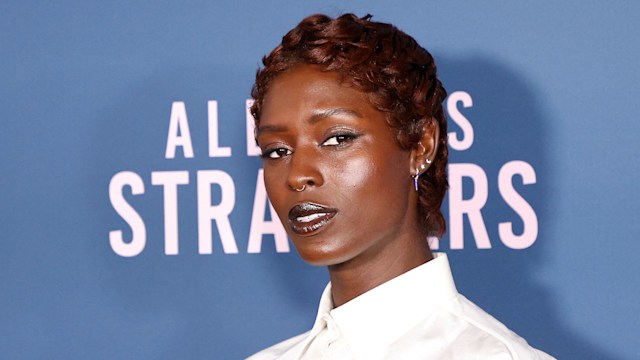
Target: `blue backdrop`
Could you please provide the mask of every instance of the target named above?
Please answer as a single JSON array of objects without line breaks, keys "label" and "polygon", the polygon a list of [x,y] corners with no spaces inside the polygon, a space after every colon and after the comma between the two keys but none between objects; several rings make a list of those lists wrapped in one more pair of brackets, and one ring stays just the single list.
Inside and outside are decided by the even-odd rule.
[{"label": "blue backdrop", "polygon": [[259,176],[261,164],[247,141],[246,101],[260,57],[275,47],[284,33],[311,12],[373,14],[375,20],[395,23],[433,53],[450,96],[448,103],[452,136],[451,161],[452,190],[443,209],[451,234],[432,246],[448,252],[459,290],[538,347],[562,359],[638,359],[640,331],[639,196],[635,180],[640,176],[638,136],[640,28],[638,3],[582,1],[513,3],[405,1],[401,3],[324,1],[236,2],[4,2],[0,7],[0,115],[0,184],[2,191],[0,206],[0,354],[7,359],[70,359],[236,359],[310,328],[327,275],[324,269],[305,265],[284,239],[264,199]]}]

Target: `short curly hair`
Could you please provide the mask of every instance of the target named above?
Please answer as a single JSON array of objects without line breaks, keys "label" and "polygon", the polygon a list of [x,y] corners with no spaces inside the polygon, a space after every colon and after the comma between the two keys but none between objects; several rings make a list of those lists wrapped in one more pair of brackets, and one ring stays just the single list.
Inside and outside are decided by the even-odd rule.
[{"label": "short curly hair", "polygon": [[387,123],[395,130],[398,143],[405,150],[417,147],[425,124],[433,120],[439,127],[438,149],[433,163],[419,180],[419,214],[424,220],[422,224],[427,235],[441,237],[446,229],[445,221],[440,209],[448,187],[446,170],[448,157],[446,116],[442,104],[447,94],[436,74],[436,66],[433,57],[410,36],[390,24],[371,21],[371,14],[360,18],[352,14],[344,14],[334,19],[322,14],[315,14],[304,19],[283,37],[282,43],[261,60],[265,66],[257,71],[256,80],[251,92],[254,102],[250,110],[255,119],[257,128],[259,124],[264,98],[272,82],[278,75],[299,65],[307,64],[318,65],[326,71],[332,71],[341,75],[342,81],[348,82],[367,94],[372,106],[387,114]]}]

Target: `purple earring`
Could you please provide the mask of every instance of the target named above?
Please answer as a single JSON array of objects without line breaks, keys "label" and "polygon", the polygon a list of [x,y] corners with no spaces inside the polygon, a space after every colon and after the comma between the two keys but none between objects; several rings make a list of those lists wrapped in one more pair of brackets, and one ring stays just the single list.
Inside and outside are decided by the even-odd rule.
[{"label": "purple earring", "polygon": [[416,174],[413,176],[414,180],[414,186],[416,193],[418,190],[418,181],[420,174],[420,173],[417,167],[416,170]]}]

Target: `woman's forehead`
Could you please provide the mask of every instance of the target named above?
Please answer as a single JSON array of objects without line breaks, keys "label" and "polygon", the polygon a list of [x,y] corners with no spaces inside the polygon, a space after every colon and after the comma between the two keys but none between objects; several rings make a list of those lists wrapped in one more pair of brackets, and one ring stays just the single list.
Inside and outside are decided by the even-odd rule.
[{"label": "woman's forehead", "polygon": [[313,107],[350,108],[359,108],[372,106],[367,95],[350,84],[344,81],[341,74],[331,71],[323,71],[314,66],[300,66],[281,74],[273,80],[269,89],[266,93],[263,102],[263,117],[268,115],[270,111],[295,110],[297,106],[309,108]]}]

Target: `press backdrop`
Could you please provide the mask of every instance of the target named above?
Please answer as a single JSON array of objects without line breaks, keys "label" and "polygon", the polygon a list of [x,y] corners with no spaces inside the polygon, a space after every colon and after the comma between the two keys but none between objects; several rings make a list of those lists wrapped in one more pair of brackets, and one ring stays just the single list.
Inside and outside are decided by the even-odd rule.
[{"label": "press backdrop", "polygon": [[197,1],[174,2],[114,1],[3,2],[0,6],[0,224],[0,357],[10,359],[238,359],[311,327],[319,297],[327,279],[326,270],[301,263],[267,204],[246,109],[250,88],[261,57],[279,43],[282,35],[308,14],[372,13],[375,20],[395,23],[433,53],[450,96],[447,102],[451,134],[450,191],[443,210],[449,223],[449,235],[432,245],[449,254],[459,290],[542,350],[564,359],[638,359],[640,334],[639,195],[639,104],[640,6],[635,2],[573,1],[512,2],[410,1],[399,2],[287,1],[236,1],[231,2]]}]

